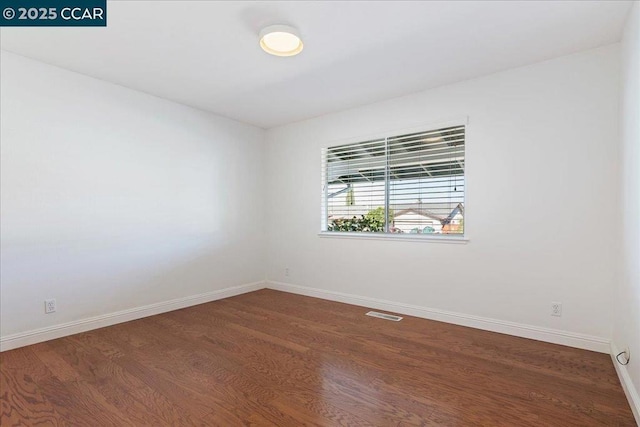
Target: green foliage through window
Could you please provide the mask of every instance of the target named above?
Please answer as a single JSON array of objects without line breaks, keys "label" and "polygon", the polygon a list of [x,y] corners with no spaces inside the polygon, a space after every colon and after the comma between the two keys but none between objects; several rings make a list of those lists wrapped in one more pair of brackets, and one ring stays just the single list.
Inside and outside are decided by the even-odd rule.
[{"label": "green foliage through window", "polygon": [[[370,211],[366,214],[349,218],[334,219],[329,222],[328,227],[328,231],[345,232],[385,232],[385,216],[383,206]],[[390,210],[389,215],[389,222],[393,222],[393,210]]]}]

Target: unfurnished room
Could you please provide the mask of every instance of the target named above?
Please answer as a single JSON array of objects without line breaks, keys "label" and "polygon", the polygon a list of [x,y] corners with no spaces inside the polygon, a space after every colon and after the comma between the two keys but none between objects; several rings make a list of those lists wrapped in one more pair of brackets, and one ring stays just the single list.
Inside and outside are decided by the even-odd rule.
[{"label": "unfurnished room", "polygon": [[8,426],[517,426],[640,426],[640,1],[275,1],[1,0],[0,9],[0,426]]}]

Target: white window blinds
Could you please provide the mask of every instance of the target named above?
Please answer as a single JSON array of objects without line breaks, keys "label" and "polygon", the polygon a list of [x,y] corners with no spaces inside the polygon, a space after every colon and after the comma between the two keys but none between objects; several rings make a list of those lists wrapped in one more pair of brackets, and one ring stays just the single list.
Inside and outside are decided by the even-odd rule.
[{"label": "white window blinds", "polygon": [[322,230],[333,232],[429,234],[464,235],[465,155],[465,125],[438,129],[330,147],[323,150],[322,159],[323,186],[322,207]]}]

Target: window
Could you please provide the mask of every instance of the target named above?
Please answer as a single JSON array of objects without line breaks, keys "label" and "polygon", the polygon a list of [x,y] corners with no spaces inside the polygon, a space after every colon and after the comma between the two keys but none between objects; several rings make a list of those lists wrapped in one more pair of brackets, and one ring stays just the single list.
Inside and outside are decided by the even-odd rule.
[{"label": "window", "polygon": [[461,125],[389,137],[323,148],[322,159],[323,188],[322,201],[322,231],[341,233],[400,233],[424,235],[464,235],[465,171],[465,125]]}]

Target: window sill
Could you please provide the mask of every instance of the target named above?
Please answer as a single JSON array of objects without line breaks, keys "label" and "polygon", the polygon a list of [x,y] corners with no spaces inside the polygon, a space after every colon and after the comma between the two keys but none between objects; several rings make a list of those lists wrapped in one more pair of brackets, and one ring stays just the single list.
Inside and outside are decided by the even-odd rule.
[{"label": "window sill", "polygon": [[366,233],[334,232],[319,232],[318,236],[322,238],[362,239],[367,240],[391,240],[417,242],[442,243],[457,244],[467,244],[469,239],[465,237],[449,236],[445,237],[440,235],[423,235],[412,234],[408,235],[398,234]]}]

